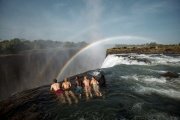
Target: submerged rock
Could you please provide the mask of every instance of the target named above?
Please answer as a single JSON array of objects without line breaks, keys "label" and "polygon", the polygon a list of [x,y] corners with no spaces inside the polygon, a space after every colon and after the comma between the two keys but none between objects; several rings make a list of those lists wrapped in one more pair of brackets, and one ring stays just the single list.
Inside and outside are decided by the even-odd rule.
[{"label": "submerged rock", "polygon": [[163,74],[161,74],[161,76],[171,78],[178,78],[180,76],[176,73],[172,72],[167,71],[169,72],[167,72]]}]

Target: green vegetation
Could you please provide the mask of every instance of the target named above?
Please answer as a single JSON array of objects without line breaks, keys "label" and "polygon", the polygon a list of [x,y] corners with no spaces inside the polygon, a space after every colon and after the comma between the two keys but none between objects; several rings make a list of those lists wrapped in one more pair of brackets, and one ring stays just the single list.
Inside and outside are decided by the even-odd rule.
[{"label": "green vegetation", "polygon": [[106,55],[111,54],[115,54],[130,53],[148,54],[180,54],[180,44],[172,45],[165,45],[154,43],[146,43],[148,44],[140,45],[117,45],[113,48],[107,49],[106,54]]},{"label": "green vegetation", "polygon": [[7,40],[0,40],[0,54],[16,54],[22,51],[31,50],[44,49],[53,48],[64,47],[68,48],[77,47],[83,47],[87,45],[87,43],[83,42],[76,43],[72,42],[63,42],[59,41],[43,40],[36,40],[32,41],[20,39],[18,38],[13,38],[15,39]]}]

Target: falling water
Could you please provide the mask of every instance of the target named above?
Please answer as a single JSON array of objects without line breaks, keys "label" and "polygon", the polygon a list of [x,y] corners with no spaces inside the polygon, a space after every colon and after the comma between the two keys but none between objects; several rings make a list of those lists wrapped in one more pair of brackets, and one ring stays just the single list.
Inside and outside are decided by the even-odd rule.
[{"label": "falling water", "polygon": [[55,78],[58,73],[60,68],[62,68],[68,59],[77,52],[79,48],[71,48],[73,49],[65,48],[56,48],[58,49],[41,50],[33,51],[20,54],[12,55],[1,56],[0,59],[0,100],[6,98],[15,93],[18,92],[28,89],[33,88],[44,85],[50,84],[50,83],[54,77]]},{"label": "falling water", "polygon": [[118,44],[131,43],[136,40],[140,42],[141,43],[146,43],[147,39],[148,41],[151,39],[138,36],[114,36],[116,37],[111,37],[99,40],[89,45],[78,52],[67,62],[61,70],[57,77],[60,80],[64,78],[65,77],[73,75],[84,72],[84,71],[88,71],[88,70],[100,68],[106,56],[106,49],[109,48],[114,47],[115,44]]}]

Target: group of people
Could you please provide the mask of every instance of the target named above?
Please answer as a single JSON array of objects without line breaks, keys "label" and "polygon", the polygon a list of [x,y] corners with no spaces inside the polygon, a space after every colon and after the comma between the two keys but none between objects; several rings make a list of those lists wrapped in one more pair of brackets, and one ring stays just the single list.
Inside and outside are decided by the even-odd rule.
[{"label": "group of people", "polygon": [[94,94],[97,96],[102,96],[102,93],[100,92],[99,83],[95,78],[96,77],[92,77],[90,81],[87,76],[84,76],[83,80],[81,81],[77,75],[75,82],[75,90],[73,93],[72,88],[71,82],[68,81],[67,78],[64,79],[62,83],[63,84],[58,83],[56,79],[54,79],[50,89],[52,91],[56,94],[59,99],[61,103],[66,103],[66,101],[70,104],[72,104],[71,98],[74,99],[75,103],[78,103],[78,99],[77,97],[78,95],[79,99],[81,98],[83,93],[83,88],[85,93],[86,99],[86,100],[90,100],[88,99],[93,97],[92,91],[93,92],[94,90]]}]

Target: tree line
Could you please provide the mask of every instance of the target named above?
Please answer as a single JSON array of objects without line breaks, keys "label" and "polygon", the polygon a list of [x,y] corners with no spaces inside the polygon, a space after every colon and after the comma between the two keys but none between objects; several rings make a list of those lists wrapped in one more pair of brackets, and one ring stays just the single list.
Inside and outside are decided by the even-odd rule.
[{"label": "tree line", "polygon": [[31,50],[44,49],[53,48],[64,47],[68,48],[77,47],[83,47],[87,45],[87,43],[85,42],[77,42],[79,43],[69,42],[56,41],[48,40],[35,40],[33,41],[27,40],[16,38],[9,40],[1,40],[0,43],[0,54],[16,54],[22,51]]}]

